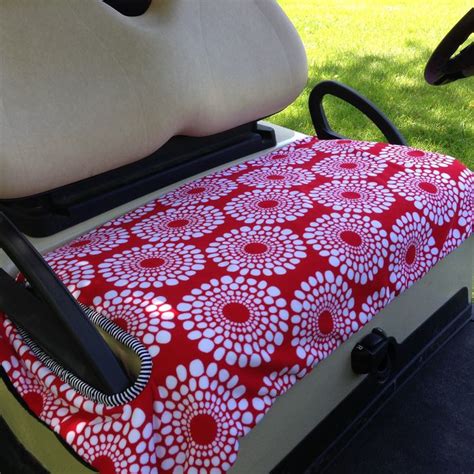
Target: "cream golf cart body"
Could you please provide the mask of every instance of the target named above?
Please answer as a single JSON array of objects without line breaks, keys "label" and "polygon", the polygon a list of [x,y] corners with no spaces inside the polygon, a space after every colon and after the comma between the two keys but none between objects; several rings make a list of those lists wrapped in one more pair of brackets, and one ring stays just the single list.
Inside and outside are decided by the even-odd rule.
[{"label": "cream golf cart body", "polygon": [[[325,93],[341,94],[359,106],[363,98],[343,86],[325,83],[312,93],[312,113],[320,140],[263,120],[292,103],[307,83],[307,61],[304,48],[294,27],[274,0],[158,0],[136,3],[137,12],[128,3],[91,0],[1,0],[0,5],[0,196],[1,252],[0,307],[2,311],[0,416],[24,449],[49,472],[152,472],[228,472],[237,473],[298,472],[309,465],[324,466],[329,460],[331,443],[349,430],[371,404],[394,386],[422,349],[465,324],[470,318],[474,242],[472,238],[472,174],[451,158],[410,149],[390,122],[370,103],[361,106],[377,123],[392,145],[338,139],[327,126],[320,104]],[[153,292],[149,306],[165,305],[185,281],[196,294],[218,281],[220,294],[237,290],[226,281],[251,294],[254,286],[278,302],[271,265],[254,263],[249,269],[214,258],[213,244],[200,245],[199,240],[211,227],[220,246],[239,232],[294,235],[300,247],[280,272],[279,291],[291,281],[295,265],[308,268],[307,276],[279,313],[276,334],[260,336],[270,340],[253,353],[228,334],[228,344],[198,328],[207,322],[184,303],[161,310],[159,323],[119,324],[113,309],[105,305],[106,296]],[[336,254],[318,241],[325,222],[367,221],[369,213],[329,204],[313,190],[336,183],[383,187],[377,173],[386,173],[394,166],[386,188],[388,204],[369,218],[378,221],[400,205],[399,233],[415,221],[441,230],[424,258],[425,266],[410,280],[381,280],[382,268],[405,243],[385,230],[379,262],[364,276],[336,266],[320,267],[320,262]],[[212,435],[192,438],[192,419],[209,415],[202,406],[187,422],[187,445],[173,429],[180,418],[178,398],[187,399],[192,382],[211,392],[213,377],[234,395],[238,407],[229,415],[240,428],[222,438],[221,455],[215,454]],[[188,275],[158,277],[151,271],[133,280],[132,254],[138,243],[156,260],[158,247],[182,256],[181,269],[199,254]],[[337,329],[335,313],[325,327],[317,303],[334,285],[345,290],[339,307],[354,319],[333,341],[323,338]],[[251,192],[268,201],[298,204],[275,217],[253,218],[228,209],[238,209]],[[183,210],[203,218],[203,226],[180,242],[164,235],[160,224],[176,211],[175,225]],[[419,178],[421,194],[435,181],[445,194],[441,205],[405,193],[394,179]],[[261,389],[244,385],[238,395],[225,379],[247,371],[258,373]],[[373,286],[365,317],[345,305],[367,283]],[[268,188],[258,179],[285,179],[284,170],[295,169],[303,181]],[[99,270],[119,255],[127,269],[120,278]],[[308,304],[312,327],[323,339],[309,334],[296,338]],[[361,172],[355,163],[377,162],[381,170]],[[170,370],[162,356],[173,349],[177,368]],[[297,226],[299,212],[312,222],[303,233]],[[95,289],[94,276],[100,274],[111,285]],[[177,359],[185,351],[194,351],[190,365]],[[206,426],[217,438],[228,428]],[[274,356],[295,349],[290,362]],[[288,167],[271,163],[272,157],[289,161]],[[325,290],[304,290],[319,280]],[[13,282],[19,270],[25,276]]]}]

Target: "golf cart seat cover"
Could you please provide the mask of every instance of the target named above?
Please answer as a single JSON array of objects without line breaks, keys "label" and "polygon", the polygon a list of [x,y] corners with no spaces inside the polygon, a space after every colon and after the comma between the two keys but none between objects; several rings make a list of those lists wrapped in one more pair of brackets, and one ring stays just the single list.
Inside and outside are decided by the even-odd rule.
[{"label": "golf cart seat cover", "polygon": [[307,67],[305,51],[297,32],[275,0],[153,0],[146,13],[138,17],[126,17],[99,0],[1,0],[0,5],[0,73],[1,77],[0,126],[0,200],[34,195],[111,170],[149,156],[175,135],[203,136],[212,135],[273,114],[284,108],[298,96],[307,81]]},{"label": "golf cart seat cover", "polygon": [[48,262],[80,302],[110,321],[144,345],[152,360],[152,375],[136,395],[112,399],[56,376],[57,368],[23,337],[6,317],[1,321],[0,358],[3,374],[31,411],[53,429],[85,462],[102,472],[226,472],[236,460],[239,441],[265,414],[273,402],[406,289],[424,276],[434,265],[471,235],[473,220],[474,174],[451,157],[401,146],[344,140],[328,141],[306,138],[266,155],[189,182],[143,206],[96,229],[47,255]]}]

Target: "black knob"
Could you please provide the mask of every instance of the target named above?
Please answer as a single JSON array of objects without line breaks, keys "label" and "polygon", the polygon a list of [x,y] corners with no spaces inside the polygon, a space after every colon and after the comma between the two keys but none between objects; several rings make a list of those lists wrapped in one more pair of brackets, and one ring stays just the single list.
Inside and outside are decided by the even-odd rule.
[{"label": "black knob", "polygon": [[379,383],[385,383],[390,377],[396,355],[396,350],[397,344],[395,338],[387,336],[381,328],[375,328],[371,333],[367,335],[360,341],[356,345],[353,349],[351,355],[351,362],[352,370],[358,374],[370,374],[375,377]]}]

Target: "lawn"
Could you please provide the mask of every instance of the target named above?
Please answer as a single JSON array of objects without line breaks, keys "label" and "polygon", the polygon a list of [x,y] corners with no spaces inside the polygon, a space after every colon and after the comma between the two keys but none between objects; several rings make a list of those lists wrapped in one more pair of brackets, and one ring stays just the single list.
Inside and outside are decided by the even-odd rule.
[{"label": "lawn", "polygon": [[[424,82],[423,75],[424,66],[434,48],[449,30],[472,7],[471,0],[353,0],[279,0],[280,4],[297,28],[306,47],[309,66],[309,79],[307,87],[294,104],[271,119],[276,123],[308,133],[314,133],[307,108],[307,101],[310,90],[319,81],[329,79],[340,81],[355,88],[375,102],[396,124],[412,146],[456,156],[474,170],[474,78],[456,82],[447,86],[433,87]],[[376,130],[354,109],[333,98],[326,98],[327,114],[334,128],[349,137],[361,139],[381,139]]]}]

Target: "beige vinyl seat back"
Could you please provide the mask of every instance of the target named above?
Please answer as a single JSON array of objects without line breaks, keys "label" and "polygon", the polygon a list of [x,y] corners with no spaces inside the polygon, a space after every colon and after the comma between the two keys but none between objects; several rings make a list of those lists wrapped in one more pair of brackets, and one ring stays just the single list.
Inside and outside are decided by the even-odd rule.
[{"label": "beige vinyl seat back", "polygon": [[276,113],[293,101],[304,87],[307,77],[306,57],[302,43],[293,26],[274,0],[153,0],[147,12],[138,18],[124,16],[99,0],[0,0],[0,200],[30,196],[96,175],[146,157],[175,135],[206,136]]}]

